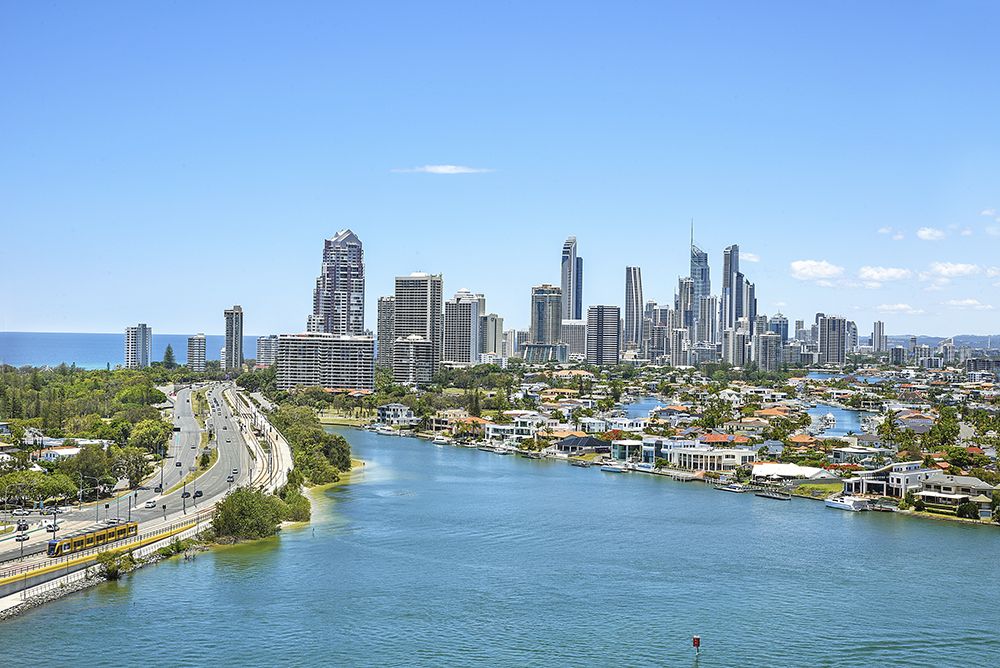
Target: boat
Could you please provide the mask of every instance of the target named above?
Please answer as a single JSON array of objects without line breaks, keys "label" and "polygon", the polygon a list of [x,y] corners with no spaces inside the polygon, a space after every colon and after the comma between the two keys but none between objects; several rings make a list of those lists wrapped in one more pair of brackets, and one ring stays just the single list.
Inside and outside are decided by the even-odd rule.
[{"label": "boat", "polygon": [[501,455],[512,455],[514,451],[509,449],[497,446],[499,447],[494,448],[494,453]]},{"label": "boat", "polygon": [[719,491],[724,491],[736,493],[745,493],[752,490],[749,486],[738,483],[732,483],[724,485],[717,485],[713,488]]},{"label": "boat", "polygon": [[440,445],[446,445],[451,443],[450,439],[442,435],[438,435],[432,439],[432,443]]},{"label": "boat", "polygon": [[539,452],[526,451],[522,451],[517,454],[522,457],[528,459],[542,459],[543,455]]},{"label": "boat", "polygon": [[762,491],[755,492],[755,496],[776,500],[787,501],[791,499],[791,495],[790,494],[774,490],[764,490]]},{"label": "boat", "polygon": [[570,465],[583,468],[588,468],[592,466],[592,464],[590,461],[582,460],[571,460]]},{"label": "boat", "polygon": [[605,464],[600,467],[601,471],[605,472],[618,473],[622,473],[626,471],[626,469],[623,465],[615,464]]},{"label": "boat", "polygon": [[381,435],[392,436],[396,436],[400,433],[393,429],[386,427],[380,427],[376,429],[376,433]]},{"label": "boat", "polygon": [[485,443],[480,445],[476,446],[478,450],[488,452],[495,452],[495,447],[487,443]]},{"label": "boat", "polygon": [[854,512],[865,511],[870,509],[868,501],[862,498],[844,495],[831,496],[825,500],[826,507]]}]

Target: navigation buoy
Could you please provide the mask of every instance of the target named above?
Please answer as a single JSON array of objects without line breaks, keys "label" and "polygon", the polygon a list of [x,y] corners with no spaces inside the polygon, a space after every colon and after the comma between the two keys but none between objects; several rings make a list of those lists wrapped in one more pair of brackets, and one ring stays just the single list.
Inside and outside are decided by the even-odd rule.
[{"label": "navigation buoy", "polygon": [[701,639],[699,635],[694,635],[692,639],[692,644],[696,651],[696,654],[700,654]]}]

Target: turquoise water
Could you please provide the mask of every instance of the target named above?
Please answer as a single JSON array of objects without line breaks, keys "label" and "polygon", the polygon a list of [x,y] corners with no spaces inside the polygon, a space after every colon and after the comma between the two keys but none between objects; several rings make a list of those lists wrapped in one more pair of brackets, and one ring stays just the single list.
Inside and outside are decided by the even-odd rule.
[{"label": "turquoise water", "polygon": [[[48,333],[26,332],[0,332],[0,364],[42,366],[57,366],[62,363],[73,364],[86,369],[103,368],[123,364],[124,354],[124,333]],[[167,344],[171,345],[178,363],[186,363],[187,345],[187,335],[171,334],[158,334],[154,330],[151,355],[154,361],[162,360]],[[225,337],[221,335],[206,335],[206,359],[218,361]],[[252,358],[256,353],[256,337],[244,336],[244,355]]]},{"label": "turquoise water", "polygon": [[835,418],[836,422],[834,427],[823,432],[827,436],[843,436],[851,432],[855,435],[860,435],[864,432],[860,421],[865,414],[861,411],[846,409],[830,405],[822,404],[817,404],[817,406],[807,410],[809,415],[822,417],[828,414],[833,414]]},{"label": "turquoise water", "polygon": [[[50,604],[0,626],[5,666],[53,664],[85,657],[88,666],[152,665],[589,666],[995,666],[1000,664],[1000,530],[899,517],[890,514],[839,512],[810,501],[777,502],[639,474],[614,474],[430,444],[424,441],[347,431],[356,453],[370,463],[354,482],[323,494],[312,527],[284,531],[277,540],[202,554],[190,562],[175,560],[142,570],[121,583],[103,585]],[[696,662],[690,647],[693,633],[703,636],[703,653]]]}]

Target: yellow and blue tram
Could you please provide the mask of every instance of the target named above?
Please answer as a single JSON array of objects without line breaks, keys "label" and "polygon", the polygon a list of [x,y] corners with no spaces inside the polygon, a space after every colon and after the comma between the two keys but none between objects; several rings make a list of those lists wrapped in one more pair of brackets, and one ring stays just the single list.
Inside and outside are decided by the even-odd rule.
[{"label": "yellow and blue tram", "polygon": [[133,521],[99,529],[82,532],[57,539],[53,539],[48,542],[47,555],[51,557],[61,556],[132,537],[138,535],[138,522]]}]

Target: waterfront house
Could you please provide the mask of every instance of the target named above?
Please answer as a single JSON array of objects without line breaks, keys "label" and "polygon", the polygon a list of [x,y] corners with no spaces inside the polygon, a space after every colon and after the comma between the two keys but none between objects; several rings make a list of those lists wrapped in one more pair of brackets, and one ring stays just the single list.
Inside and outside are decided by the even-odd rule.
[{"label": "waterfront house", "polygon": [[634,457],[641,457],[643,444],[642,440],[624,439],[612,441],[611,448],[611,457],[616,460],[626,461]]},{"label": "waterfront house", "polygon": [[377,407],[377,414],[378,422],[384,425],[410,427],[418,424],[420,420],[407,405],[396,403],[391,403]]},{"label": "waterfront house", "polygon": [[584,417],[577,420],[580,430],[588,434],[603,433],[608,431],[607,423],[601,419],[593,417]]},{"label": "waterfront house", "polygon": [[641,433],[646,427],[648,423],[648,418],[633,418],[625,416],[611,417],[605,420],[608,431],[614,430],[618,430],[626,432]]},{"label": "waterfront house", "polygon": [[830,452],[831,463],[838,464],[856,463],[864,465],[873,463],[877,461],[878,457],[889,458],[894,454],[894,450],[887,448],[845,446],[834,448]]},{"label": "waterfront house", "polygon": [[752,464],[756,461],[756,453],[751,449],[736,447],[714,447],[710,445],[698,444],[682,441],[676,441],[668,444],[662,451],[661,459],[666,459],[670,468],[692,471],[717,471],[722,472],[734,470],[742,466]]},{"label": "waterfront house", "polygon": [[595,453],[608,453],[612,450],[610,443],[591,436],[570,436],[559,441],[545,450],[547,454],[564,457],[572,457]]},{"label": "waterfront house", "polygon": [[826,482],[839,480],[836,476],[822,468],[803,466],[791,463],[761,462],[753,465],[752,476],[754,480],[765,481],[779,481],[790,482],[794,481],[809,482]]}]

